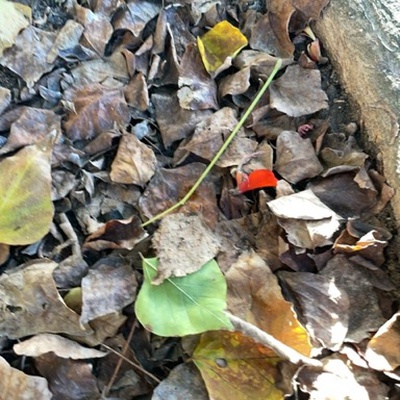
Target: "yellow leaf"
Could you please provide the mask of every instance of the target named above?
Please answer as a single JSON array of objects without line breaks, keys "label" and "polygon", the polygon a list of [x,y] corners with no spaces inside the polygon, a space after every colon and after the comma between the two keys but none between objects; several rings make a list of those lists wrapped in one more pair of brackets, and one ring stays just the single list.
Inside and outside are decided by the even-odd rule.
[{"label": "yellow leaf", "polygon": [[50,158],[54,137],[49,137],[35,145],[25,147],[13,156],[7,158],[0,162],[0,243],[12,245],[21,245],[34,243],[48,233],[55,209],[51,200],[51,173]]},{"label": "yellow leaf", "polygon": [[233,26],[227,21],[222,21],[216,25],[202,37],[198,37],[197,40],[199,49],[205,68],[210,75],[215,76],[223,70],[229,67],[231,61],[248,43],[247,39],[240,31],[240,30]]}]

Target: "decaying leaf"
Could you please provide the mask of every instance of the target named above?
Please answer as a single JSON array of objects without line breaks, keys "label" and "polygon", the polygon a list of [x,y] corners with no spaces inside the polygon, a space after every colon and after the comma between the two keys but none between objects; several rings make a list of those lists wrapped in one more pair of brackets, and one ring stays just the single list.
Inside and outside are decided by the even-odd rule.
[{"label": "decaying leaf", "polygon": [[147,146],[138,140],[135,135],[126,132],[121,138],[117,154],[111,167],[110,177],[113,182],[128,184],[135,184],[141,186],[145,185],[151,178],[154,175],[157,161],[153,151]]},{"label": "decaying leaf", "polygon": [[27,6],[20,3],[15,3],[10,1],[2,0],[0,2],[0,57],[4,56],[3,55],[3,51],[13,45],[16,38],[20,30],[27,27],[31,18],[31,8]]},{"label": "decaying leaf", "polygon": [[84,347],[73,341],[58,335],[44,333],[36,335],[31,338],[14,345],[13,349],[16,354],[32,357],[36,357],[47,353],[52,352],[59,357],[63,358],[78,359],[84,359],[104,357],[108,354],[97,350]]},{"label": "decaying leaf", "polygon": [[279,371],[276,365],[282,360],[269,349],[261,345],[237,332],[209,332],[202,335],[193,355],[193,361],[200,371],[205,382],[208,393],[213,399],[218,400],[233,398],[238,400],[259,399],[281,400],[284,394],[277,386],[279,378]]},{"label": "decaying leaf", "polygon": [[54,137],[50,136],[41,142],[35,145],[25,147],[13,156],[6,158],[0,162],[0,243],[15,245],[29,244],[38,241],[49,231],[54,212],[54,208],[51,199],[51,186],[50,159]]},{"label": "decaying leaf", "polygon": [[214,77],[231,65],[231,61],[240,51],[240,50],[248,44],[246,37],[236,28],[227,21],[222,21],[216,25],[203,36],[197,38],[198,47],[206,70]]},{"label": "decaying leaf", "polygon": [[165,217],[162,221],[159,228],[153,237],[153,245],[157,251],[158,261],[157,274],[151,284],[157,285],[161,283],[166,279],[170,277],[180,277],[185,276],[198,270],[216,256],[218,252],[220,243],[217,238],[198,215],[186,215],[182,213],[177,213]]},{"label": "decaying leaf", "polygon": [[224,311],[226,307],[226,282],[217,263],[213,260],[204,265],[201,269],[184,277],[168,278],[160,285],[154,285],[150,283],[156,278],[158,263],[158,259],[143,259],[144,281],[135,303],[135,312],[138,319],[146,329],[160,336],[183,336],[200,333],[209,330],[230,329],[231,325]]},{"label": "decaying leaf", "polygon": [[311,351],[311,347],[306,330],[300,325],[294,312],[291,304],[284,299],[277,279],[268,266],[255,252],[243,253],[239,258],[237,262],[233,264],[226,274],[228,289],[228,308],[231,313],[257,326],[274,337],[276,339],[296,350],[302,354],[309,356]]},{"label": "decaying leaf", "polygon": [[84,336],[90,334],[91,330],[83,328],[79,321],[80,316],[67,307],[57,290],[52,274],[57,264],[51,261],[40,260],[20,267],[9,273],[4,273],[0,278],[0,297],[2,301],[0,316],[0,327],[2,334],[10,338],[15,339],[39,333],[63,333],[71,335]]},{"label": "decaying leaf", "polygon": [[328,107],[328,97],[321,87],[321,76],[319,70],[310,69],[306,69],[298,65],[288,66],[284,74],[270,85],[270,106],[290,116],[297,117],[304,115],[311,114]]},{"label": "decaying leaf", "polygon": [[14,398],[25,399],[30,399],[51,400],[53,396],[48,387],[48,384],[45,378],[37,376],[28,375],[18,369],[11,367],[7,361],[2,357],[0,357],[0,371],[2,378],[0,381],[0,388],[1,394],[4,399],[10,399]]}]

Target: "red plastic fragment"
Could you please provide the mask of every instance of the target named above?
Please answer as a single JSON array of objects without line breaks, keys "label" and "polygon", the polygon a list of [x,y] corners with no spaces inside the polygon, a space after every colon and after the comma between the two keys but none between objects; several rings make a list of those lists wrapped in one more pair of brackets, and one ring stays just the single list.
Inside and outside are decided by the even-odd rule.
[{"label": "red plastic fragment", "polygon": [[248,175],[238,170],[236,173],[236,177],[238,188],[238,192],[241,193],[265,187],[276,187],[278,181],[274,174],[271,170],[263,169],[253,171]]}]

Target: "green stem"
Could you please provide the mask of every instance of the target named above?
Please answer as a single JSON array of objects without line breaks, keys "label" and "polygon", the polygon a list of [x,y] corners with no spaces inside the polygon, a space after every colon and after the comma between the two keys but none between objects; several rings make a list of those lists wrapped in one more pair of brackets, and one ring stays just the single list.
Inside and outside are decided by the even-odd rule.
[{"label": "green stem", "polygon": [[243,125],[254,109],[269,86],[282,64],[282,60],[278,59],[271,74],[242,117],[213,159],[186,195],[178,202],[166,210],[145,222],[140,227],[144,227],[151,224],[160,219],[161,219],[176,209],[184,205],[197,189],[218,161]]}]

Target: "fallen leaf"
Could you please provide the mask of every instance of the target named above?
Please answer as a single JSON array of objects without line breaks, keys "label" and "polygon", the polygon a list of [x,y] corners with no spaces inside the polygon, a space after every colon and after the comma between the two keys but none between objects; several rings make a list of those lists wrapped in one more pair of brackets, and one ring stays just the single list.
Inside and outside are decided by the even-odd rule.
[{"label": "fallen leaf", "polygon": [[62,358],[79,359],[84,359],[104,357],[108,354],[94,349],[84,347],[73,341],[58,335],[44,333],[42,334],[38,334],[29,339],[25,340],[14,345],[13,348],[14,352],[19,355],[24,355],[30,357],[37,357],[47,353],[52,352],[57,356]]},{"label": "fallen leaf", "polygon": [[51,199],[51,174],[50,159],[54,137],[50,136],[36,145],[27,146],[13,156],[6,158],[0,162],[0,243],[15,245],[29,244],[37,241],[48,233],[54,214],[54,208]]},{"label": "fallen leaf", "polygon": [[180,70],[178,83],[179,87],[177,94],[180,106],[185,109],[193,110],[206,109],[218,109],[219,107],[217,101],[217,87],[215,82],[205,70],[197,47],[194,43],[190,43],[187,47],[181,61],[179,70]]},{"label": "fallen leaf", "polygon": [[69,89],[64,92],[65,100],[74,103],[74,112],[69,112],[64,125],[67,136],[72,140],[90,139],[104,132],[113,128],[115,124],[121,126],[125,126],[129,121],[130,117],[129,110],[121,89],[111,89],[99,84],[92,84],[86,86],[73,89]]},{"label": "fallen leaf", "polygon": [[48,389],[48,384],[45,378],[37,376],[28,375],[18,369],[11,367],[7,361],[2,357],[0,357],[0,373],[2,378],[0,382],[0,388],[1,394],[4,399],[30,399],[51,400],[53,396],[52,392]]},{"label": "fallen leaf", "polygon": [[214,77],[231,65],[231,61],[240,51],[244,47],[248,44],[246,37],[241,33],[239,29],[233,26],[227,21],[222,21],[216,25],[203,36],[197,38],[197,41],[199,49],[205,68],[210,75]]},{"label": "fallen leaf", "polygon": [[160,336],[184,336],[203,332],[209,330],[230,329],[231,325],[224,311],[226,307],[226,283],[217,263],[213,260],[207,263],[199,270],[187,276],[167,279],[160,285],[151,285],[157,273],[158,261],[155,257],[151,259],[143,259],[144,282],[140,290],[135,303],[135,312],[138,319],[146,329]]},{"label": "fallen leaf", "polygon": [[282,360],[269,349],[247,337],[237,332],[209,332],[202,335],[200,341],[193,354],[193,361],[200,371],[205,382],[208,393],[211,398],[217,400],[223,400],[230,398],[237,400],[264,399],[281,400],[284,394],[277,386],[279,379],[279,371],[277,365]]},{"label": "fallen leaf", "polygon": [[220,82],[219,87],[220,96],[224,97],[229,94],[232,95],[239,95],[245,93],[250,87],[250,67],[246,67],[234,74],[226,76],[227,77],[222,78]]},{"label": "fallen leaf", "polygon": [[399,318],[400,314],[396,313],[387,321],[383,324],[368,343],[366,351],[364,355],[370,367],[380,371],[394,371],[400,364],[400,322]]},{"label": "fallen leaf", "polygon": [[[97,381],[93,374],[93,365],[85,361],[60,358],[52,353],[48,353],[35,359],[35,367],[46,380],[50,387],[53,399],[57,398],[66,400],[81,399],[94,399],[100,396],[99,390],[97,386]],[[31,397],[36,399],[37,397]]]},{"label": "fallen leaf", "polygon": [[225,275],[227,280],[228,288],[228,308],[231,313],[257,326],[281,342],[296,350],[305,356],[309,356],[312,349],[307,332],[299,322],[293,308],[292,304],[285,300],[283,296],[277,279],[268,266],[255,252],[246,252],[241,255],[235,264],[233,264]]},{"label": "fallen leaf", "polygon": [[137,283],[135,275],[129,263],[124,262],[118,258],[113,258],[109,257],[98,261],[95,265],[90,268],[87,275],[82,280],[81,286],[82,288],[82,310],[80,320],[83,325],[97,318],[121,312],[124,307],[130,304],[134,301],[136,295]]},{"label": "fallen leaf", "polygon": [[125,96],[127,101],[129,105],[141,111],[147,111],[149,104],[149,97],[147,85],[145,78],[143,74],[139,72],[132,77],[128,85],[124,89]]},{"label": "fallen leaf", "polygon": [[116,157],[115,157],[111,167],[110,177],[113,182],[127,184],[135,184],[139,186],[144,186],[151,178],[154,174],[156,169],[157,161],[153,151],[147,146],[138,140],[135,135],[125,132],[121,138]]},{"label": "fallen leaf", "polygon": [[71,335],[84,336],[90,334],[91,330],[83,328],[79,322],[79,315],[67,307],[57,290],[52,274],[57,264],[51,261],[40,260],[29,264],[22,265],[17,269],[1,275],[0,280],[0,292],[3,303],[3,307],[0,313],[0,327],[2,334],[11,339],[15,339],[40,333],[62,333]]},{"label": "fallen leaf", "polygon": [[313,113],[328,108],[328,98],[326,94],[321,88],[321,75],[319,70],[305,69],[298,65],[288,66],[284,74],[279,78],[271,83],[270,88],[270,106],[292,117],[297,117]]},{"label": "fallen leaf", "polygon": [[152,243],[157,252],[157,257],[159,261],[157,269],[157,274],[152,283],[154,285],[159,285],[166,279],[172,277],[180,277],[185,276],[199,270],[202,266],[210,261],[217,255],[219,248],[219,243],[218,239],[198,215],[186,215],[182,213],[175,213],[162,219],[160,226],[153,236]]},{"label": "fallen leaf", "polygon": [[[232,108],[224,107],[210,116],[203,118],[203,120],[197,124],[192,138],[182,144],[177,151],[183,151],[186,156],[190,152],[210,161],[213,159],[222,146],[226,139],[238,123],[235,112]],[[255,151],[257,144],[254,140],[246,137],[243,129],[241,129],[232,141],[224,153],[215,164],[221,167],[227,167],[240,164],[243,158]]]},{"label": "fallen leaf", "polygon": [[278,276],[285,292],[294,304],[296,310],[299,310],[299,318],[302,323],[307,329],[312,339],[315,346],[319,345],[325,348],[336,350],[340,349],[345,339],[348,330],[349,314],[349,299],[346,292],[326,277],[321,275],[307,272],[295,272],[279,271]]},{"label": "fallen leaf", "polygon": [[32,16],[31,8],[20,3],[15,3],[10,1],[2,0],[0,2],[0,57],[2,57],[4,50],[11,47],[14,43],[17,36],[20,31],[28,26]]},{"label": "fallen leaf", "polygon": [[108,221],[96,231],[86,238],[83,248],[98,251],[105,249],[119,249],[119,248],[131,250],[135,244],[146,238],[147,234],[141,227],[141,222],[139,218],[135,216],[125,220],[112,220]]},{"label": "fallen leaf", "polygon": [[276,156],[275,169],[282,177],[290,182],[295,184],[305,179],[314,177],[318,175],[322,172],[323,168],[316,155],[310,139],[303,139],[297,132],[287,131],[282,131],[278,137],[276,147]]}]

